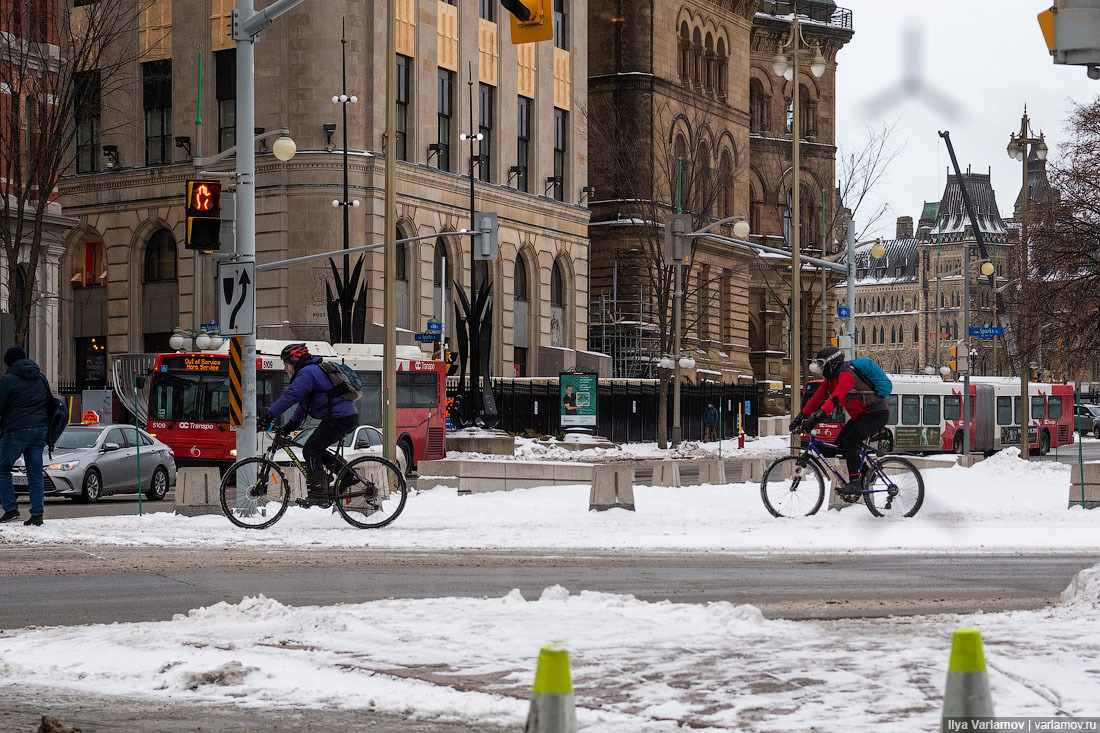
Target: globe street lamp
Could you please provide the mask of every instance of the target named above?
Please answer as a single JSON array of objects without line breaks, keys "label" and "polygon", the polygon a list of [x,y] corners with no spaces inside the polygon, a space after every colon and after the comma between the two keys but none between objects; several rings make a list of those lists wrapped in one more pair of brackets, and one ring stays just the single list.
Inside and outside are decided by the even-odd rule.
[{"label": "globe street lamp", "polygon": [[[791,414],[799,409],[801,404],[801,313],[800,290],[801,286],[800,235],[800,157],[799,62],[800,58],[811,53],[810,70],[814,77],[822,77],[826,64],[817,43],[808,44],[803,37],[798,12],[792,15],[791,30],[784,43],[779,46],[773,61],[773,70],[776,75],[792,82],[792,211],[791,239],[790,244],[792,253],[791,308]],[[798,448],[798,435],[793,435],[791,440],[792,452]]]},{"label": "globe street lamp", "polygon": [[1022,163],[1022,181],[1020,247],[1017,259],[1018,270],[1017,277],[1018,299],[1016,319],[1017,346],[1021,387],[1020,428],[1021,432],[1020,447],[1020,457],[1026,461],[1029,457],[1029,446],[1028,429],[1030,421],[1029,408],[1028,370],[1023,345],[1023,335],[1025,331],[1022,321],[1024,313],[1023,300],[1027,282],[1029,277],[1028,266],[1028,205],[1029,201],[1028,172],[1029,145],[1039,160],[1046,160],[1048,149],[1042,133],[1037,138],[1030,135],[1029,118],[1025,110],[1022,119],[1019,133],[1011,133],[1007,149],[1009,157]]}]

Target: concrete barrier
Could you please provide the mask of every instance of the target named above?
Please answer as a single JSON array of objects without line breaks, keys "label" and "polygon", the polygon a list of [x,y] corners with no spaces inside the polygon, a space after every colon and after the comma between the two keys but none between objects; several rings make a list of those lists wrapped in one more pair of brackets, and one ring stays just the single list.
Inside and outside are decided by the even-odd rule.
[{"label": "concrete barrier", "polygon": [[664,460],[653,463],[653,472],[651,481],[653,486],[674,487],[681,487],[680,465],[677,461],[669,460]]},{"label": "concrete barrier", "polygon": [[635,511],[633,489],[634,469],[633,465],[615,464],[602,464],[593,467],[591,491],[590,496],[590,510],[602,511],[617,507]]},{"label": "concrete barrier", "polygon": [[219,495],[221,477],[218,468],[183,467],[178,469],[175,494],[176,505],[175,513],[186,516],[195,516],[222,513]]},{"label": "concrete barrier", "polygon": [[1092,509],[1100,507],[1100,463],[1085,463],[1081,465],[1073,465],[1071,471],[1071,483],[1068,500],[1068,507],[1083,506],[1087,509]]},{"label": "concrete barrier", "polygon": [[705,459],[698,462],[699,470],[699,475],[698,484],[723,485],[727,483],[725,465],[724,461],[715,457],[714,459]]},{"label": "concrete barrier", "polygon": [[456,488],[460,495],[546,486],[586,484],[592,481],[592,464],[548,461],[533,462],[527,461],[506,461],[442,459],[419,462],[418,468],[417,489],[422,490],[438,487]]}]

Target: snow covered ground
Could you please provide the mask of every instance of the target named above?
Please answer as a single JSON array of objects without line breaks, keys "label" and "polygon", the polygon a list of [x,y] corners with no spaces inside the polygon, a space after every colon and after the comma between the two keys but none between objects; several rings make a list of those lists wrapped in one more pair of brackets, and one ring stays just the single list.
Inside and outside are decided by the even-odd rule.
[{"label": "snow covered ground", "polygon": [[[0,677],[104,695],[141,695],[181,702],[222,702],[266,708],[287,705],[411,711],[424,720],[454,720],[522,727],[539,646],[560,640],[569,646],[581,729],[616,732],[695,730],[780,731],[917,731],[937,728],[953,630],[966,626],[981,630],[997,715],[1098,715],[1100,681],[1100,567],[1082,571],[1057,605],[1040,611],[828,621],[767,620],[752,605],[654,603],[576,588],[549,587],[538,597],[399,599],[326,607],[289,607],[261,596],[199,609],[165,622],[22,629],[0,633]],[[926,470],[926,503],[915,519],[877,520],[861,505],[802,519],[775,520],[763,509],[756,484],[671,488],[635,487],[636,511],[587,512],[587,486],[532,489],[465,496],[440,488],[413,496],[395,525],[375,532],[357,531],[326,511],[293,509],[271,531],[238,530],[218,516],[187,518],[169,514],[54,520],[39,528],[0,526],[0,545],[34,544],[452,549],[611,550],[621,548],[688,553],[933,552],[1100,551],[1100,513],[1067,507],[1071,469],[1057,463],[1023,463],[1008,451],[973,467]]]}]

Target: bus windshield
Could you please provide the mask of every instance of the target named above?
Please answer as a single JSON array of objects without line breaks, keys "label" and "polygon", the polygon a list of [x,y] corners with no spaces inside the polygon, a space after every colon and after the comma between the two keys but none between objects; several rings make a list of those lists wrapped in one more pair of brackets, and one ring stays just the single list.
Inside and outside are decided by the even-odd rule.
[{"label": "bus windshield", "polygon": [[156,376],[150,398],[150,419],[166,421],[219,422],[229,422],[229,406],[228,375],[208,372],[165,371]]}]

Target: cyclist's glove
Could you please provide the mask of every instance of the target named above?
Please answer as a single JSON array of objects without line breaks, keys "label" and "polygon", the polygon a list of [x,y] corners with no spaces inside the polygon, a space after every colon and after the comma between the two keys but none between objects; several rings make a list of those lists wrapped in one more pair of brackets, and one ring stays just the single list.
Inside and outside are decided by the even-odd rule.
[{"label": "cyclist's glove", "polygon": [[806,416],[800,413],[791,421],[788,432],[793,433],[801,432],[806,422]]},{"label": "cyclist's glove", "polygon": [[827,419],[828,415],[824,410],[819,409],[810,415],[806,429],[809,430]]},{"label": "cyclist's glove", "polygon": [[281,430],[284,435],[288,435],[298,430],[302,426],[299,422],[292,420],[288,420],[284,425]]},{"label": "cyclist's glove", "polygon": [[264,410],[257,416],[257,425],[260,430],[267,431],[270,426],[274,421],[274,418],[269,410]]}]

